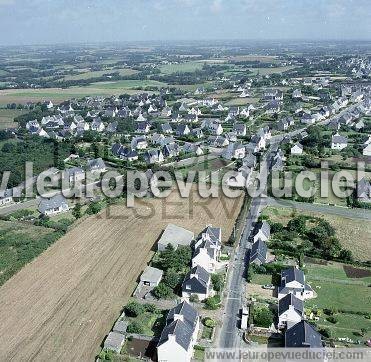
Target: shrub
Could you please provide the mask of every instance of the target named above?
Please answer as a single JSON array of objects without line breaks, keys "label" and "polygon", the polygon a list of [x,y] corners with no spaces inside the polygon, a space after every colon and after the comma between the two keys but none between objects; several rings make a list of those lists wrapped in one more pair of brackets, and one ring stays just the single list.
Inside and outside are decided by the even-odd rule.
[{"label": "shrub", "polygon": [[205,299],[204,304],[205,302],[205,309],[211,310],[215,310],[219,308],[221,304],[221,301],[220,296],[216,295],[212,297],[210,297]]},{"label": "shrub", "polygon": [[260,327],[264,327],[266,328],[270,327],[273,322],[273,314],[271,310],[267,307],[260,307],[258,308],[254,308],[253,314],[253,318],[254,324]]},{"label": "shrub", "polygon": [[146,308],[142,305],[134,301],[132,301],[127,304],[124,309],[126,315],[130,317],[136,317],[141,314],[144,313],[145,309]]},{"label": "shrub", "polygon": [[336,317],[334,316],[330,316],[326,318],[327,320],[328,321],[333,324],[336,324],[338,321]]},{"label": "shrub", "polygon": [[204,317],[203,324],[208,327],[213,328],[216,326],[216,322],[212,319],[208,317],[206,317],[205,319]]},{"label": "shrub", "polygon": [[222,274],[218,274],[216,273],[211,275],[211,282],[212,280],[213,289],[218,292],[219,292],[222,290],[224,282],[224,277]]},{"label": "shrub", "polygon": [[142,334],[144,331],[143,327],[139,322],[135,321],[133,321],[133,322],[129,324],[127,328],[127,332],[130,333]]},{"label": "shrub", "polygon": [[158,312],[158,311],[157,307],[153,304],[150,304],[148,303],[144,305],[145,310],[150,313],[154,313],[153,314]]},{"label": "shrub", "polygon": [[192,294],[189,299],[191,303],[192,302],[199,302],[199,298],[198,295],[194,294]]},{"label": "shrub", "polygon": [[329,328],[321,328],[320,330],[319,328],[319,333],[323,335],[326,338],[330,338],[331,336],[331,332]]},{"label": "shrub", "polygon": [[158,286],[157,286],[153,289],[152,294],[158,299],[165,299],[170,298],[170,297],[173,293],[172,289],[167,285],[163,282],[160,282]]}]

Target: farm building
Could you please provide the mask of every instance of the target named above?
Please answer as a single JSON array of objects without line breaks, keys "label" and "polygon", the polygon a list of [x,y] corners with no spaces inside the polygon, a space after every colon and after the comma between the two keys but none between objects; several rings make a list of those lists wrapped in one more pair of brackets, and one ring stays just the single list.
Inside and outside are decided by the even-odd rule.
[{"label": "farm building", "polygon": [[104,349],[111,350],[117,353],[121,353],[120,352],[125,340],[125,336],[123,334],[115,332],[110,332],[107,337],[104,343]]},{"label": "farm building", "polygon": [[178,245],[189,246],[194,238],[194,233],[190,231],[178,226],[173,224],[169,224],[164,231],[158,243],[158,251],[163,251],[169,243],[176,249]]},{"label": "farm building", "polygon": [[147,266],[140,277],[140,280],[141,284],[148,286],[152,286],[154,287],[158,285],[162,278],[163,272],[162,270],[149,266]]}]

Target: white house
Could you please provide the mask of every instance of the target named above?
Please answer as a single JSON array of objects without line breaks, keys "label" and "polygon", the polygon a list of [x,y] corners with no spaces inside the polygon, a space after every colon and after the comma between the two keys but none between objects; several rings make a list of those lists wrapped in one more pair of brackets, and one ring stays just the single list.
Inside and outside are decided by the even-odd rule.
[{"label": "white house", "polygon": [[231,176],[227,181],[227,185],[231,187],[248,187],[250,183],[252,174],[251,168],[247,166],[243,166],[238,169],[238,170],[235,175]]},{"label": "white house", "polygon": [[281,281],[280,286],[278,289],[278,299],[284,298],[287,294],[292,293],[298,298],[302,300],[309,299],[314,297],[314,293],[312,289],[305,281],[305,277],[303,271],[293,266],[286,269],[281,272]]},{"label": "white house", "polygon": [[303,153],[303,145],[299,144],[301,143],[296,143],[293,147],[292,146],[290,151],[292,155],[302,155]]},{"label": "white house", "polygon": [[270,238],[270,225],[266,221],[262,221],[257,224],[254,231],[253,241],[255,242],[259,240],[259,239],[265,242]]},{"label": "white house", "polygon": [[363,151],[362,151],[364,156],[371,156],[371,144],[367,144],[363,149]]},{"label": "white house", "polygon": [[213,295],[213,291],[211,287],[211,277],[208,271],[198,265],[192,268],[186,275],[182,285],[182,297],[188,299],[192,296],[197,296],[199,300],[203,300]]},{"label": "white house", "polygon": [[278,327],[281,329],[290,328],[294,325],[302,320],[304,316],[304,305],[303,300],[299,299],[294,294],[290,293],[285,296],[279,300],[278,311]]},{"label": "white house", "polygon": [[58,214],[62,212],[65,212],[69,210],[69,207],[67,201],[64,197],[64,196],[59,194],[49,198],[42,198],[39,204],[38,208],[39,212],[47,216],[50,216]]},{"label": "white house", "polygon": [[222,154],[223,158],[230,160],[235,159],[241,159],[245,157],[246,151],[245,147],[242,144],[238,143],[230,143],[226,149]]},{"label": "white house", "polygon": [[192,268],[200,266],[208,272],[210,273],[214,273],[216,268],[219,251],[213,245],[210,240],[204,240],[200,246],[196,249],[194,255],[192,259]]},{"label": "white house", "polygon": [[183,302],[178,305],[169,311],[166,320],[166,324],[161,334],[157,347],[157,360],[167,362],[177,361],[178,362],[190,362],[193,354],[193,348],[196,342],[200,323],[198,313],[191,305],[186,302]]},{"label": "white house", "polygon": [[11,189],[7,189],[3,191],[0,191],[0,206],[5,205],[6,205],[13,202],[13,191]]},{"label": "white house", "polygon": [[340,137],[339,133],[336,133],[336,134],[332,136],[331,147],[331,149],[337,150],[341,150],[347,147],[348,143],[348,141],[347,137],[341,136]]}]

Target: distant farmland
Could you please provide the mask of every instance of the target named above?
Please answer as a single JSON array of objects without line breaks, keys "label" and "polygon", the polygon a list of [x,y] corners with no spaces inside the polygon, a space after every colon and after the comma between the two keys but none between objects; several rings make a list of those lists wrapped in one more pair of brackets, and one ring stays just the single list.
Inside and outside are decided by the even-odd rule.
[{"label": "distant farmland", "polygon": [[156,240],[168,223],[175,223],[198,233],[209,224],[222,227],[223,241],[229,238],[242,203],[242,198],[232,200],[222,197],[211,199],[201,199],[195,191],[191,199],[180,198],[175,192],[167,200],[153,199],[146,199],[146,204],[137,205],[134,212],[121,205],[112,206],[109,213],[105,211],[82,222],[54,244],[40,256],[25,267],[0,288],[0,340],[0,360],[47,360],[51,361],[82,360],[92,360],[99,351],[99,346],[133,291],[137,279],[152,255]]}]

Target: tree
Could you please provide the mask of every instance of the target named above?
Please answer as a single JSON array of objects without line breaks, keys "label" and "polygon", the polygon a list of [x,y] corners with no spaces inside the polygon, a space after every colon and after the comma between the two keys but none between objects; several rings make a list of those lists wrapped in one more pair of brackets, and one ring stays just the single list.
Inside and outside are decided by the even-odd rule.
[{"label": "tree", "polygon": [[278,222],[276,222],[271,224],[271,232],[273,233],[282,232],[284,230],[284,226],[280,223]]},{"label": "tree", "polygon": [[273,314],[271,310],[267,307],[258,307],[260,308],[255,308],[253,312],[253,320],[255,325],[260,327],[264,327],[266,328],[270,327],[273,322]]},{"label": "tree", "polygon": [[152,294],[158,299],[167,299],[171,297],[173,293],[172,289],[167,285],[163,282],[160,282],[158,286],[157,286],[153,289]]},{"label": "tree", "polygon": [[90,215],[96,214],[101,211],[102,207],[100,203],[98,202],[91,202],[88,207],[86,211],[87,214]]},{"label": "tree", "polygon": [[72,215],[77,219],[81,218],[82,214],[82,208],[80,203],[76,203],[76,204],[72,211]]},{"label": "tree", "polygon": [[127,304],[124,309],[126,315],[130,317],[136,317],[141,314],[144,313],[145,309],[145,307],[137,302],[133,301]]},{"label": "tree", "polygon": [[348,249],[342,249],[340,252],[339,258],[344,261],[351,262],[353,261],[353,257],[352,252]]},{"label": "tree", "polygon": [[211,279],[214,291],[220,292],[222,290],[224,282],[224,278],[222,274],[219,274],[215,273],[211,275]]},{"label": "tree", "polygon": [[295,231],[302,235],[305,234],[306,230],[306,217],[304,216],[298,216],[296,217],[295,217],[288,222],[287,227],[289,231]]},{"label": "tree", "polygon": [[173,289],[175,289],[178,284],[179,284],[180,280],[180,275],[176,271],[172,269],[168,269],[166,273],[165,274],[163,281],[166,285]]}]

